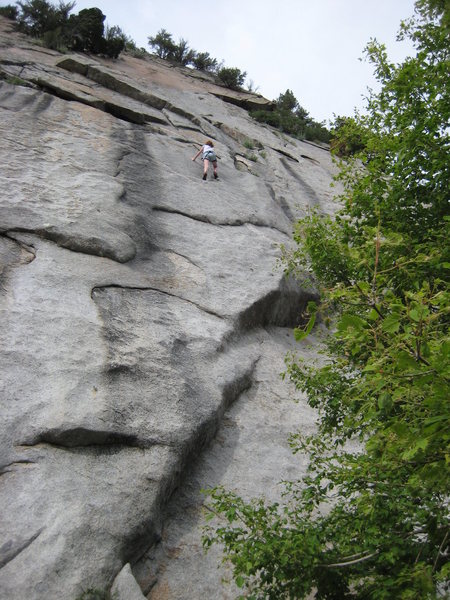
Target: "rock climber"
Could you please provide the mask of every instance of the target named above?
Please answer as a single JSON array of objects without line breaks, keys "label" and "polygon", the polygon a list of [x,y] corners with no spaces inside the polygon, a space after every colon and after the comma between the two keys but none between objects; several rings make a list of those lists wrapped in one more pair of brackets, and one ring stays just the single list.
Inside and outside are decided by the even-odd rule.
[{"label": "rock climber", "polygon": [[194,162],[202,152],[203,166],[204,166],[202,179],[205,180],[207,179],[207,175],[209,164],[211,161],[213,165],[214,174],[214,178],[217,179],[218,178],[217,169],[217,158],[214,150],[214,146],[212,140],[207,140],[198,152],[192,159]]}]

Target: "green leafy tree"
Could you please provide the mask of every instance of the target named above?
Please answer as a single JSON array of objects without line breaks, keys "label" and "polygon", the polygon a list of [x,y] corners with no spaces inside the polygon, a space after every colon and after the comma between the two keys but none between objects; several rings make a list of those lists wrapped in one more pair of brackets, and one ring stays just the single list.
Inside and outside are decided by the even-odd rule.
[{"label": "green leafy tree", "polygon": [[192,59],[192,63],[195,69],[202,71],[209,72],[214,72],[217,70],[218,62],[215,58],[211,57],[208,52],[197,52]]},{"label": "green leafy tree", "polygon": [[18,16],[19,11],[17,6],[9,5],[5,5],[7,6],[0,7],[0,15],[5,17],[11,20],[16,20]]},{"label": "green leafy tree", "polygon": [[223,67],[218,71],[217,75],[219,79],[226,87],[237,90],[241,89],[244,83],[247,73],[240,70],[241,69],[235,68]]},{"label": "green leafy tree", "polygon": [[298,101],[291,90],[287,89],[285,93],[280,94],[276,102],[277,107],[279,111],[283,111],[291,113],[295,113],[295,112],[299,107]]},{"label": "green leafy tree", "polygon": [[123,31],[119,26],[113,26],[111,27],[107,26],[106,31],[104,36],[105,40],[104,47],[104,52],[106,56],[117,59],[121,52],[125,49],[128,38],[129,39]]},{"label": "green leafy tree", "polygon": [[17,2],[19,9],[17,20],[19,29],[24,32],[35,37],[42,37],[46,32],[50,32],[59,29],[60,31],[66,26],[69,14],[75,5],[75,2],[64,3],[60,0],[58,6],[55,6],[46,0],[22,0]]},{"label": "green leafy tree", "polygon": [[148,44],[152,47],[159,58],[166,59],[170,59],[173,55],[176,49],[176,45],[173,40],[172,35],[164,29],[160,29],[154,37],[148,37]]},{"label": "green leafy tree", "polygon": [[332,126],[331,133],[331,150],[338,158],[348,157],[362,151],[365,147],[365,127],[362,127],[359,121],[352,117],[347,117],[337,116]]},{"label": "green leafy tree", "polygon": [[181,38],[177,44],[176,44],[172,54],[171,59],[175,62],[184,66],[188,65],[192,63],[195,56],[195,51],[189,48],[188,41],[183,38]]},{"label": "green leafy tree", "polygon": [[91,52],[95,54],[103,53],[105,49],[104,28],[104,22],[106,17],[99,8],[82,9],[77,15],[71,15],[69,22],[71,30],[71,42],[73,49],[81,51]]},{"label": "green leafy tree", "polygon": [[277,128],[284,132],[301,139],[320,141],[327,143],[330,141],[330,133],[323,123],[317,123],[309,116],[308,112],[301,106],[291,90],[287,89],[285,93],[280,94],[278,98],[274,103],[273,110],[269,111],[264,111],[260,110],[251,112],[251,116],[260,122],[264,122]]},{"label": "green leafy tree", "polygon": [[[204,544],[223,543],[226,557],[233,564],[236,583],[247,588],[245,597],[256,599],[305,598],[314,591],[316,598],[331,600],[422,600],[448,597],[450,538],[448,505],[450,415],[448,401],[450,340],[448,335],[449,305],[448,272],[450,266],[448,196],[450,185],[448,156],[449,144],[449,53],[448,2],[416,2],[417,18],[402,25],[401,35],[413,40],[418,52],[399,65],[389,64],[384,47],[371,41],[367,50],[382,88],[369,99],[367,117],[355,116],[355,125],[364,132],[364,147],[342,166],[340,178],[344,185],[343,208],[334,220],[314,213],[298,222],[295,234],[296,250],[285,254],[286,271],[296,274],[311,270],[324,299],[319,307],[310,304],[307,325],[294,330],[298,341],[309,335],[319,310],[327,322],[331,317],[335,331],[325,342],[327,360],[320,367],[303,363],[294,356],[287,357],[287,374],[319,412],[318,432],[312,436],[292,435],[292,450],[309,455],[309,471],[304,481],[288,483],[283,503],[271,505],[260,499],[249,503],[223,489],[212,490],[210,506],[214,513],[225,517],[225,522],[205,535]],[[349,442],[358,442],[358,451],[350,451]]]}]

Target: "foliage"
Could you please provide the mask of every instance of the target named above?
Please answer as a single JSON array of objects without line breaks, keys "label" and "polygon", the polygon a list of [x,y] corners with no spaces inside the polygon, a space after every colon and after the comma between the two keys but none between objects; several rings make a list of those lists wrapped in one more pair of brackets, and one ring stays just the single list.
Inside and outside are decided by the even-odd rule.
[{"label": "foliage", "polygon": [[178,64],[185,66],[192,64],[195,56],[195,51],[189,48],[188,43],[184,38],[180,38],[179,42],[175,46],[175,48],[171,59]]},{"label": "foliage", "polygon": [[237,90],[241,89],[244,83],[247,73],[240,70],[241,69],[235,68],[223,67],[218,71],[217,75],[219,79],[226,87]]},{"label": "foliage", "polygon": [[107,26],[104,36],[105,41],[103,53],[108,57],[117,59],[120,54],[126,47],[126,45],[129,39],[123,31],[119,26],[113,26],[111,27]]},{"label": "foliage", "polygon": [[16,6],[11,5],[7,5],[3,7],[0,7],[0,16],[3,16],[11,20],[16,20],[18,15],[18,7]]},{"label": "foliage", "polygon": [[361,126],[361,122],[352,117],[347,117],[337,116],[332,126],[330,147],[332,152],[339,158],[349,157],[364,150],[365,146],[365,128]]},{"label": "foliage", "polygon": [[96,8],[82,9],[76,16],[72,15],[68,22],[71,29],[72,46],[74,50],[91,52],[95,54],[101,53],[104,48],[104,26],[105,16],[100,9]]},{"label": "foliage", "polygon": [[32,86],[29,81],[24,80],[21,78],[17,76],[12,76],[8,75],[5,73],[0,73],[0,79],[4,80],[8,83],[12,85],[14,85],[26,87],[32,87]]},{"label": "foliage", "polygon": [[173,54],[175,50],[176,46],[171,34],[164,29],[160,29],[154,37],[148,37],[148,43],[155,51],[156,55],[160,58],[165,59],[170,58]]},{"label": "foliage", "polygon": [[58,50],[70,49],[79,51],[105,55],[112,58],[117,58],[127,43],[127,38],[119,26],[108,28],[104,36],[104,21],[106,17],[99,8],[82,9],[77,15],[69,14],[75,6],[75,1],[66,3],[60,0],[57,7],[47,0],[18,0],[17,24],[18,28],[25,33],[41,39],[46,47]]},{"label": "foliage", "polygon": [[194,68],[201,71],[210,72],[215,72],[217,68],[218,64],[217,60],[214,58],[212,58],[208,52],[195,52],[192,60],[192,64]]},{"label": "foliage", "polygon": [[19,10],[17,21],[19,29],[25,33],[37,37],[41,37],[47,32],[54,31],[63,27],[67,23],[68,15],[75,5],[75,2],[70,2],[66,4],[61,0],[58,6],[55,6],[46,0],[19,0],[17,3]]},{"label": "foliage", "polygon": [[450,420],[448,398],[450,340],[448,334],[449,215],[447,203],[450,186],[448,159],[449,82],[447,72],[450,45],[441,2],[417,2],[418,20],[402,24],[402,34],[415,41],[417,55],[396,66],[389,63],[383,46],[370,42],[367,51],[381,85],[381,92],[369,98],[367,117],[356,115],[352,125],[364,131],[364,145],[341,169],[340,179],[344,185],[343,208],[334,220],[313,213],[300,221],[295,231],[296,250],[285,258],[287,272],[311,270],[323,295],[320,307],[310,304],[307,326],[294,330],[299,341],[312,330],[319,310],[326,320],[332,318],[334,330],[325,341],[327,360],[321,365],[304,364],[294,356],[287,357],[287,374],[320,415],[316,435],[294,434],[290,440],[294,451],[308,454],[311,463],[305,480],[287,484],[283,503],[271,505],[259,499],[249,503],[222,488],[211,491],[211,510],[226,521],[203,537],[206,548],[216,541],[224,545],[226,558],[233,564],[236,584],[247,587],[246,598],[261,599],[304,598],[313,592],[318,599],[421,600],[443,597],[449,592],[449,566],[450,538],[448,502]]},{"label": "foliage", "polygon": [[253,118],[260,122],[264,122],[275,127],[283,132],[302,139],[321,141],[327,143],[330,141],[330,133],[322,123],[318,123],[309,117],[308,112],[301,106],[291,90],[288,89],[284,94],[281,94],[275,102],[274,110],[270,111],[258,110],[250,113]]}]

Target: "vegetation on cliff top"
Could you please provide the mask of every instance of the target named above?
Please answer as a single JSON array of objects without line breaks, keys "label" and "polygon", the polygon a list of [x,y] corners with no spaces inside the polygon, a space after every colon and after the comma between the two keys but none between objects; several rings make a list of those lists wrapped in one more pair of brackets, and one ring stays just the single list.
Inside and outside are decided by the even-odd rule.
[{"label": "vegetation on cliff top", "polygon": [[[449,3],[439,0],[416,1],[417,19],[402,24],[400,35],[409,37],[415,43],[417,54],[398,65],[390,64],[383,46],[371,41],[366,50],[382,89],[368,99],[368,116],[355,115],[345,132],[361,135],[354,157],[343,164],[339,178],[344,183],[343,208],[334,220],[314,213],[298,222],[295,233],[296,251],[285,254],[285,269],[292,274],[312,270],[323,295],[320,307],[310,304],[308,325],[295,331],[299,341],[311,332],[318,312],[333,321],[334,331],[326,340],[326,363],[315,367],[288,356],[286,374],[319,413],[318,434],[291,436],[292,450],[309,456],[309,472],[304,480],[287,483],[283,503],[270,505],[263,498],[248,502],[225,489],[212,490],[209,503],[211,514],[222,519],[204,535],[205,547],[217,542],[223,545],[225,560],[231,561],[237,586],[246,588],[245,599],[303,599],[313,592],[318,599],[337,600],[421,600],[448,597],[450,587],[449,466],[450,413],[448,400],[449,378],[449,231],[448,192],[450,188],[449,143],[450,90],[448,77],[450,18]],[[349,440],[358,442],[358,452],[349,451]]]},{"label": "vegetation on cliff top", "polygon": [[[135,57],[143,58],[149,53],[143,48],[139,48],[131,37],[125,34],[119,26],[104,26],[105,16],[99,8],[82,9],[77,15],[71,13],[76,4],[75,0],[66,3],[62,0],[56,5],[48,0],[18,0],[15,5],[0,6],[0,14],[15,21],[19,30],[42,41],[45,46],[60,51],[72,50],[104,55],[116,59],[124,49]],[[181,66],[188,66],[212,75],[216,78],[216,82],[233,90],[242,91],[247,74],[236,67],[226,67],[207,52],[199,52],[189,47],[187,40],[182,38],[176,43],[171,33],[161,28],[155,36],[149,36],[148,43],[158,57]],[[302,139],[314,140],[329,143],[330,133],[324,124],[314,121],[301,106],[290,90],[283,93],[269,110],[258,110],[250,113],[256,120],[270,124],[281,131]],[[251,81],[247,89],[252,92],[255,85]]]}]

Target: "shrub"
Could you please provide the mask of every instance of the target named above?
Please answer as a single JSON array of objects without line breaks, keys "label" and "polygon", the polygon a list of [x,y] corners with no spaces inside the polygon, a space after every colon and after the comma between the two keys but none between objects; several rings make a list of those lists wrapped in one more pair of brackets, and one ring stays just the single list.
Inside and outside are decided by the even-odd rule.
[{"label": "shrub", "polygon": [[[203,540],[206,547],[220,541],[234,569],[234,578],[246,598],[314,598],[332,600],[432,600],[449,597],[449,445],[450,419],[448,397],[450,343],[448,333],[449,280],[449,243],[448,191],[450,187],[448,109],[448,3],[433,0],[415,3],[421,21],[411,22],[406,30],[417,47],[417,54],[398,65],[389,63],[383,46],[374,41],[366,48],[382,90],[369,96],[366,116],[355,116],[355,124],[364,132],[364,150],[341,164],[342,208],[335,219],[314,212],[297,223],[293,239],[298,246],[285,252],[287,274],[313,272],[322,294],[322,305],[308,304],[308,325],[293,331],[299,342],[311,332],[319,310],[328,322],[331,309],[335,310],[331,333],[325,342],[327,359],[316,365],[289,356],[287,374],[312,408],[318,409],[318,431],[310,435],[301,431],[290,438],[291,447],[310,459],[305,479],[288,483],[280,505],[258,499],[248,502],[223,489],[211,490],[212,513],[224,518]],[[431,22],[423,9],[427,6],[439,12]],[[349,440],[360,441],[357,453],[346,445]]]},{"label": "shrub", "polygon": [[184,66],[192,63],[195,56],[195,51],[189,48],[188,43],[184,38],[180,38],[179,42],[175,46],[173,52],[169,58],[175,62]]},{"label": "shrub", "polygon": [[157,32],[156,36],[148,38],[148,43],[155,51],[158,57],[163,59],[167,59],[172,57],[176,49],[176,45],[173,40],[172,35],[164,29],[162,29]]},{"label": "shrub", "polygon": [[70,2],[66,4],[61,1],[57,8],[46,0],[22,0],[17,3],[20,9],[17,18],[18,25],[19,29],[29,35],[36,37],[41,37],[47,32],[67,27],[68,15],[75,5],[75,2]]},{"label": "shrub", "polygon": [[212,58],[208,52],[199,52],[194,55],[192,60],[192,64],[195,69],[202,71],[208,72],[212,72],[216,71],[218,64],[217,60],[214,58]]},{"label": "shrub", "polygon": [[81,51],[91,52],[95,54],[102,53],[105,49],[105,40],[103,36],[104,30],[104,24],[105,16],[100,9],[96,8],[82,9],[77,15],[71,15],[69,21],[69,25],[71,29],[71,44],[73,49]]},{"label": "shrub", "polygon": [[123,31],[119,26],[114,26],[112,27],[107,27],[105,37],[104,53],[111,58],[117,58],[124,49],[126,45],[127,37]]},{"label": "shrub", "polygon": [[16,20],[18,15],[18,10],[17,6],[10,5],[6,5],[8,6],[0,7],[0,15],[5,17],[11,20]]},{"label": "shrub", "polygon": [[280,128],[280,123],[281,121],[279,112],[272,111],[260,110],[250,111],[250,116],[256,120],[256,121],[266,123],[276,128]]},{"label": "shrub", "polygon": [[240,89],[244,83],[246,75],[246,72],[242,72],[237,68],[226,68],[226,67],[219,70],[217,74],[220,81],[227,87],[231,89]]}]

